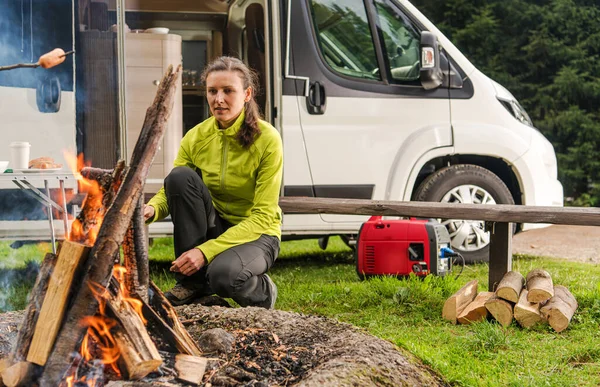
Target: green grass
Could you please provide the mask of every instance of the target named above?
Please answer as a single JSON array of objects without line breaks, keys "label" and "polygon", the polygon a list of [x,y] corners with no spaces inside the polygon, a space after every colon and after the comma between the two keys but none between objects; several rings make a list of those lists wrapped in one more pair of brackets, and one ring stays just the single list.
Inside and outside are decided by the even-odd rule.
[{"label": "green grass", "polygon": [[[560,334],[555,332],[545,325],[526,330],[513,323],[505,329],[495,322],[484,322],[467,326],[450,324],[440,318],[444,300],[471,279],[479,279],[480,290],[486,290],[488,269],[486,264],[467,266],[459,279],[430,277],[422,279],[412,277],[407,279],[379,278],[361,282],[356,274],[351,252],[339,239],[334,238],[326,251],[320,251],[316,240],[284,242],[279,259],[270,273],[279,287],[278,309],[327,316],[359,326],[372,334],[392,342],[416,355],[454,386],[599,386],[600,381],[600,268],[596,265],[562,260],[523,256],[514,258],[513,268],[525,274],[533,268],[543,268],[550,272],[555,283],[567,286],[579,301],[579,308],[569,328]],[[25,304],[25,296],[34,279],[25,262],[29,260],[40,260],[48,246],[26,246],[18,250],[8,249],[8,244],[0,243],[0,272],[1,300],[9,301],[2,308],[22,309]],[[158,239],[150,249],[152,278],[164,290],[175,284],[168,270],[172,257],[172,246],[169,239]],[[19,280],[11,285],[7,282],[8,274]]]}]

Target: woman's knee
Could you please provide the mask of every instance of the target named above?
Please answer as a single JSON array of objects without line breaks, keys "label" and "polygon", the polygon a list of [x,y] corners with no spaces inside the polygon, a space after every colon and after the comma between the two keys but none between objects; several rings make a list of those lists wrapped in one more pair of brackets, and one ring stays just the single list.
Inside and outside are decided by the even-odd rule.
[{"label": "woman's knee", "polygon": [[242,268],[241,263],[237,264],[238,259],[235,257],[223,257],[217,256],[209,265],[207,271],[208,282],[215,293],[222,297],[233,297],[235,293],[235,288],[238,276]]},{"label": "woman's knee", "polygon": [[188,167],[184,166],[175,167],[166,177],[164,183],[165,190],[169,193],[178,193],[186,189],[190,184],[196,180],[201,180],[197,173],[192,169]]}]

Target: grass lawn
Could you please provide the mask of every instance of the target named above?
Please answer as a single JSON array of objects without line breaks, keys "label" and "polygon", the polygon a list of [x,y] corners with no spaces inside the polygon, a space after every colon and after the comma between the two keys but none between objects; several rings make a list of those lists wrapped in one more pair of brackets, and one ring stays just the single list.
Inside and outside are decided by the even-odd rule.
[{"label": "grass lawn", "polygon": [[[579,301],[579,308],[569,328],[561,333],[556,333],[547,326],[540,326],[530,330],[523,329],[514,323],[505,329],[495,322],[485,322],[467,326],[449,324],[440,317],[444,300],[471,279],[478,279],[482,291],[487,285],[487,264],[468,266],[458,279],[429,277],[425,279],[410,278],[401,280],[391,278],[377,279],[361,282],[356,275],[351,252],[338,238],[331,240],[327,251],[321,251],[314,240],[285,242],[278,260],[272,270],[272,276],[279,288],[278,309],[328,316],[358,326],[415,354],[453,385],[466,386],[599,386],[600,379],[600,269],[597,265],[526,256],[515,257],[512,268],[524,274],[534,268],[543,268],[550,272],[555,283],[567,286]],[[25,304],[26,293],[33,284],[35,273],[33,261],[39,261],[49,249],[48,244],[28,245],[16,250],[10,249],[8,243],[2,242],[0,246],[0,310],[22,309]],[[162,289],[168,289],[174,282],[168,270],[173,255],[170,239],[158,239],[150,249],[152,278]]]}]

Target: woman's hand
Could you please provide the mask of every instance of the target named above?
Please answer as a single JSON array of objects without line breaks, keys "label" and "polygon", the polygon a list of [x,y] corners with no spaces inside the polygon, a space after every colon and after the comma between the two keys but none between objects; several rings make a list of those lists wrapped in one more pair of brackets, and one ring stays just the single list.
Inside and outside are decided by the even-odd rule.
[{"label": "woman's hand", "polygon": [[154,207],[146,204],[144,206],[143,216],[144,214],[144,219],[147,220],[154,217],[155,215],[155,211]]},{"label": "woman's hand", "polygon": [[207,264],[206,258],[201,250],[197,248],[192,249],[187,251],[182,254],[173,262],[170,271],[174,272],[178,272],[184,275],[189,276],[197,272],[204,266]]}]

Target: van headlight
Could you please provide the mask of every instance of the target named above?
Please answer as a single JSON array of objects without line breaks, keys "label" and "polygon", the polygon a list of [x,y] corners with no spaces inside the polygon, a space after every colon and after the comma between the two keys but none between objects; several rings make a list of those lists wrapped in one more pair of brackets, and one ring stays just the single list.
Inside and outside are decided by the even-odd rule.
[{"label": "van headlight", "polygon": [[506,100],[498,97],[498,101],[507,109],[510,114],[522,123],[527,125],[533,128],[534,126],[529,116],[523,107],[515,100]]}]

